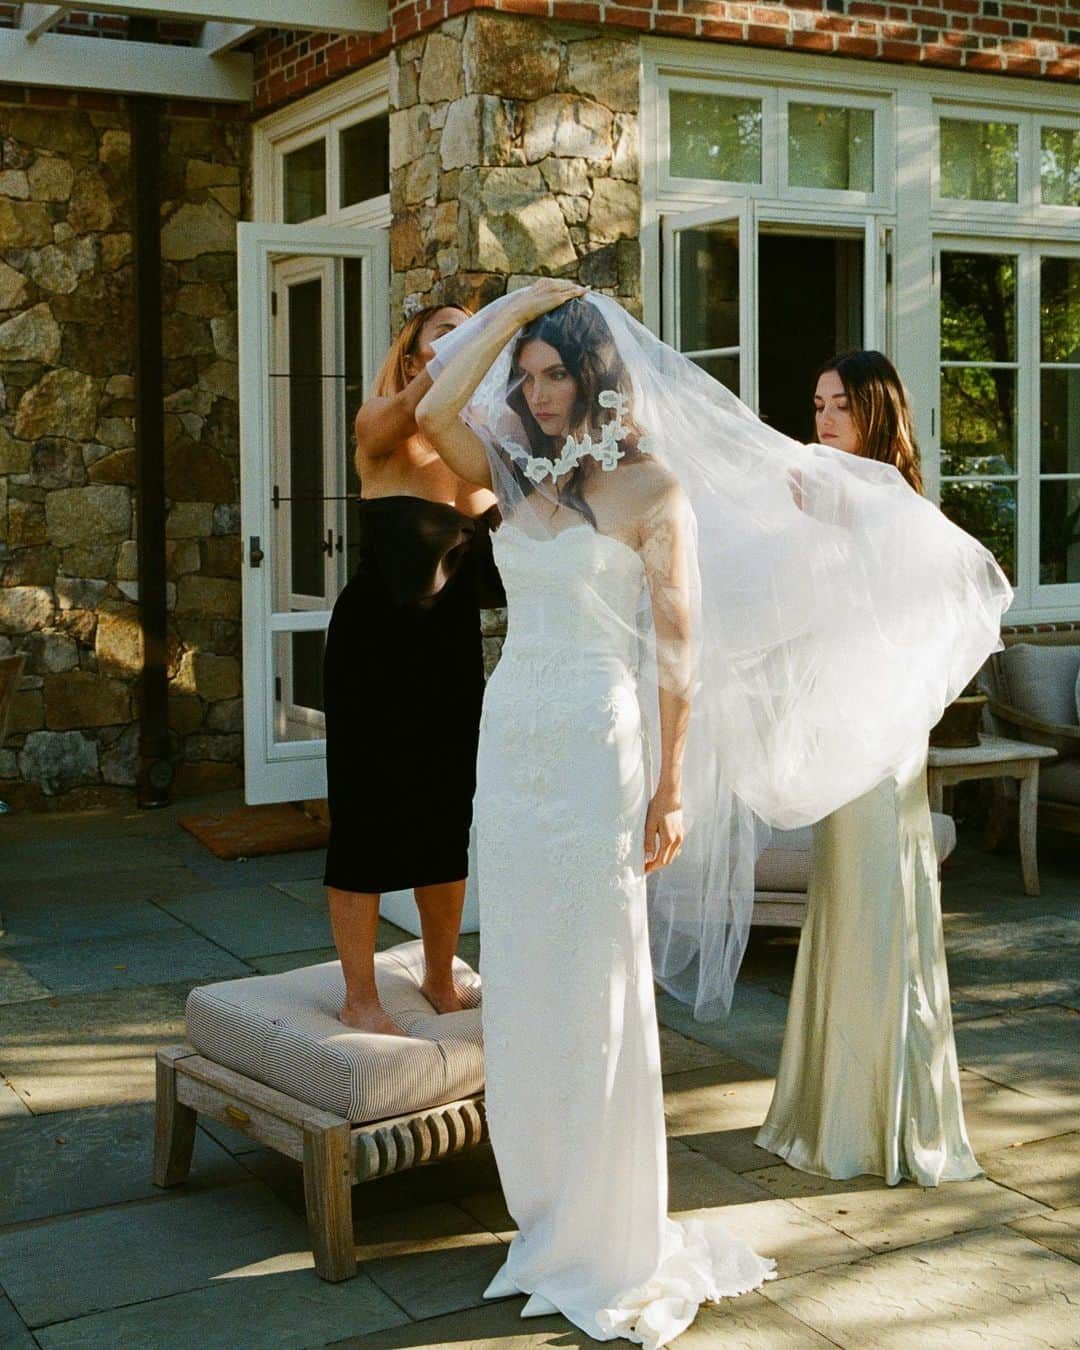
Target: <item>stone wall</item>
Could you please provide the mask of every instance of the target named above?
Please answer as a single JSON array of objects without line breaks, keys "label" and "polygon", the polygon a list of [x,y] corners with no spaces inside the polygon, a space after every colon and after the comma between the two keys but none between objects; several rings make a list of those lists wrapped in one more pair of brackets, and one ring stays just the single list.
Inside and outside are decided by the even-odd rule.
[{"label": "stone wall", "polygon": [[[25,651],[27,671],[0,759],[0,796],[22,806],[91,804],[130,794],[137,765],[137,680],[142,651],[137,616],[133,370],[134,313],[127,109],[120,99],[39,91],[33,103],[0,103],[0,652]],[[165,110],[162,123],[162,222],[168,581],[170,624],[170,721],[180,789],[239,782],[241,749],[235,240],[246,146],[245,126],[233,114],[185,116],[183,105]]]},{"label": "stone wall", "polygon": [[480,304],[538,274],[570,276],[618,298],[636,314],[640,307],[638,123],[639,47],[636,36],[477,11],[398,46],[391,56],[390,106],[392,314],[399,317],[405,296]]}]

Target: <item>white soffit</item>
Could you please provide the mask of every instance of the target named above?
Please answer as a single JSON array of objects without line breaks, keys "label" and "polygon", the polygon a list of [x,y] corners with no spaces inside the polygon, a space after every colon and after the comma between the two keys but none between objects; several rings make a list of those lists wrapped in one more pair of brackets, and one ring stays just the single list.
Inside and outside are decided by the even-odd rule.
[{"label": "white soffit", "polygon": [[[0,69],[4,83],[240,103],[250,103],[253,93],[253,56],[233,50],[262,28],[287,29],[295,31],[382,32],[388,24],[387,0],[258,0],[178,0],[166,5],[157,0],[87,0],[79,5],[24,4],[20,8],[17,28],[0,29]],[[203,25],[195,46],[133,41],[52,31],[70,9],[84,12],[164,19]]]}]

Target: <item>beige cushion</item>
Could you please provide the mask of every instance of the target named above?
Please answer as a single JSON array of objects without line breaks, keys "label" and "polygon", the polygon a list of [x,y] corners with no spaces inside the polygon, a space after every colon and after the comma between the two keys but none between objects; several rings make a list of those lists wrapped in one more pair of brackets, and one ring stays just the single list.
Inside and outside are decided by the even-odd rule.
[{"label": "beige cushion", "polygon": [[1039,798],[1051,802],[1057,802],[1080,806],[1080,759],[1073,758],[1062,763],[1053,762],[1043,763],[1040,768],[1039,783]]},{"label": "beige cushion", "polygon": [[[1002,652],[999,659],[1004,688],[1005,701],[1019,710],[1049,724],[1074,726],[1078,724],[1077,687],[1080,676],[1080,645],[1058,646],[1019,643]],[[1070,739],[1047,736],[1045,740],[1064,756],[1080,753],[1080,743]]]},{"label": "beige cushion", "polygon": [[[794,831],[774,831],[770,846],[759,857],[755,873],[755,889],[759,892],[806,892],[809,880],[812,831],[809,826]],[[939,865],[951,854],[956,844],[956,827],[951,816],[932,812],[931,818],[936,852]]]},{"label": "beige cushion", "polygon": [[345,994],[340,962],[331,962],[278,974],[227,981],[193,989],[187,1001],[187,1032],[192,1045],[207,1058],[305,1102],[358,1123],[405,1114],[473,1095],[484,1088],[479,976],[460,960],[455,961],[455,978],[474,1005],[462,1012],[438,1016],[420,992],[424,969],[422,942],[414,941],[376,954],[376,983],[385,1011],[410,1035],[403,1037],[374,1035],[349,1030],[336,1018]]}]

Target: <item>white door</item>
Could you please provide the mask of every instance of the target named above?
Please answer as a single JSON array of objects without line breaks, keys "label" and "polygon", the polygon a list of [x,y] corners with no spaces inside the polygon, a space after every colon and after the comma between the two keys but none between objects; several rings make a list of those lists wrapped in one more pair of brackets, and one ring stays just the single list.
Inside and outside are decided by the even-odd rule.
[{"label": "white door", "polygon": [[352,420],[388,344],[388,252],[386,232],[241,223],[238,234],[239,288],[245,772],[245,796],[249,804],[315,798],[325,795],[325,729],[322,702],[322,656],[330,611],[350,572],[350,500],[359,491],[352,460]]},{"label": "white door", "polygon": [[663,231],[663,337],[737,394],[766,421],[798,440],[811,439],[810,406],[815,371],[832,354],[855,347],[889,348],[888,236],[877,216],[765,205],[746,198],[665,217]]}]

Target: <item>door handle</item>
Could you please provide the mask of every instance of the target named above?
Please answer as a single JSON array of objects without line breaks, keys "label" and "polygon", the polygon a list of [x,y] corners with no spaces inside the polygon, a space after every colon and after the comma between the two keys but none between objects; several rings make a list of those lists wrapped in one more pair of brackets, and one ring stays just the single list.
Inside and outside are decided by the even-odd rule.
[{"label": "door handle", "polygon": [[327,537],[325,541],[321,546],[322,549],[328,557],[332,557],[333,551],[334,534],[332,528],[327,530]]},{"label": "door handle", "polygon": [[261,547],[261,541],[259,536],[251,536],[249,539],[249,563],[251,567],[258,567],[262,564],[265,555]]}]

